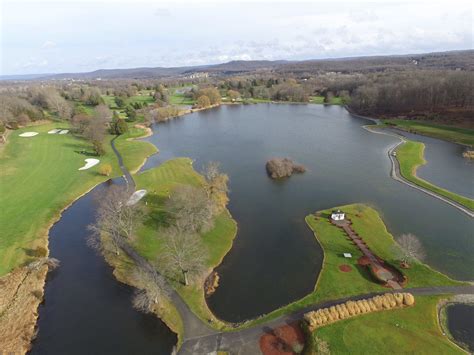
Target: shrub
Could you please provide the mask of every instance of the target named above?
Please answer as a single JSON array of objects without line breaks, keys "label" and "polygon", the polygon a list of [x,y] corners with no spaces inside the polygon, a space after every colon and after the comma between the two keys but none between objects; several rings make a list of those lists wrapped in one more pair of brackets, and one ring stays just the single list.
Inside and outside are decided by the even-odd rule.
[{"label": "shrub", "polygon": [[110,176],[110,175],[112,171],[112,166],[109,164],[105,164],[101,166],[99,170],[100,174],[106,176]]},{"label": "shrub", "polygon": [[285,158],[274,158],[269,160],[266,164],[266,168],[267,172],[272,179],[277,179],[291,176],[294,173],[302,173],[306,171],[306,168],[302,165],[294,163],[291,159]]},{"label": "shrub", "polygon": [[310,331],[313,331],[317,328],[333,322],[354,316],[359,314],[363,314],[382,310],[386,310],[408,306],[412,306],[415,302],[414,296],[409,293],[400,293],[390,294],[388,293],[383,295],[379,295],[372,298],[355,301],[348,301],[343,304],[329,307],[306,313],[304,318]]}]

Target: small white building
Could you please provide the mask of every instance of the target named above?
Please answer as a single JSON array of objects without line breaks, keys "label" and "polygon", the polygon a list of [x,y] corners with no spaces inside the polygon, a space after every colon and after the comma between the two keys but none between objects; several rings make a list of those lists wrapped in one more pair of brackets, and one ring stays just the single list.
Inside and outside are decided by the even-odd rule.
[{"label": "small white building", "polygon": [[333,210],[331,214],[331,219],[337,221],[344,220],[345,218],[345,213],[343,211],[339,210]]}]

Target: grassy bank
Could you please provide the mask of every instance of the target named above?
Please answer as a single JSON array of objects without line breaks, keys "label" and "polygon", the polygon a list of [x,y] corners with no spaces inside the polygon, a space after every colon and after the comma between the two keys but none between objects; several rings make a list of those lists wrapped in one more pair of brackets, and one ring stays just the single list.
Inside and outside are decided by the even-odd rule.
[{"label": "grassy bank", "polygon": [[400,172],[403,177],[417,185],[418,185],[454,201],[474,211],[474,200],[470,199],[434,185],[423,179],[417,177],[416,172],[417,168],[425,164],[426,162],[423,156],[425,144],[418,142],[408,141],[401,145],[397,150],[397,158],[400,164]]},{"label": "grassy bank", "polygon": [[[107,163],[113,166],[112,176],[121,175],[116,158],[110,146],[112,136],[108,136],[104,145],[106,154],[98,159],[102,162],[88,170],[81,171],[77,170],[84,165],[84,159],[93,157],[91,144],[71,134],[60,135],[46,133],[53,128],[70,128],[66,122],[56,122],[21,129],[11,133],[7,143],[0,153],[0,202],[3,207],[0,219],[2,230],[0,241],[0,276],[27,261],[46,253],[47,233],[50,226],[58,217],[61,210],[97,184],[110,178],[99,174],[100,166]],[[123,141],[124,158],[129,161],[130,167],[143,161],[142,149],[136,149],[143,142]],[[24,131],[40,132],[37,136],[30,138],[18,137]],[[134,164],[130,158],[132,154],[138,162]],[[81,154],[82,150],[91,154]]]},{"label": "grassy bank", "polygon": [[[332,209],[320,211],[320,216],[310,215],[306,217],[306,221],[324,250],[324,257],[323,266],[313,292],[299,300],[272,312],[265,316],[253,321],[247,322],[246,326],[257,324],[320,302],[357,295],[373,292],[382,292],[388,290],[374,282],[366,268],[357,265],[357,260],[362,254],[358,248],[347,238],[342,230],[331,224],[328,218]],[[352,221],[352,227],[364,240],[369,248],[380,257],[392,265],[398,265],[393,250],[395,243],[393,237],[387,230],[377,211],[365,205],[359,204],[353,204],[340,207]],[[421,263],[414,263],[411,268],[402,271],[408,278],[407,287],[413,287],[447,285],[460,285],[460,282],[453,280]],[[338,269],[340,264],[347,264],[352,268],[352,272],[343,272]],[[345,259],[342,253],[352,253],[352,259]]]},{"label": "grassy bank", "polygon": [[[133,245],[140,254],[152,263],[156,261],[162,251],[162,244],[159,238],[158,231],[164,210],[164,204],[172,189],[176,186],[181,184],[186,185],[199,186],[203,184],[203,177],[193,169],[191,160],[187,158],[178,158],[166,162],[157,167],[136,175],[137,188],[147,189],[148,193],[145,199],[150,210],[149,216],[137,232],[137,237]],[[225,211],[216,217],[213,228],[201,236],[203,243],[208,249],[208,258],[206,262],[209,272],[219,264],[232,246],[238,227],[226,209]],[[173,284],[193,312],[204,321],[212,320],[214,326],[218,328],[225,328],[225,324],[216,319],[209,310],[205,301],[204,294],[203,281],[191,286],[184,286],[178,283]]]},{"label": "grassy bank", "polygon": [[324,101],[324,96],[311,96],[310,99],[309,103],[320,104],[338,105],[342,105],[344,104],[342,98],[340,97],[332,97],[327,104]]},{"label": "grassy bank", "polygon": [[418,296],[414,307],[362,315],[334,323],[316,330],[312,335],[306,351],[310,354],[316,350],[315,343],[315,337],[327,342],[332,354],[377,354],[381,353],[402,354],[462,354],[463,352],[443,335],[438,322],[437,313],[437,304],[443,296]]},{"label": "grassy bank", "polygon": [[120,153],[123,159],[124,166],[132,173],[138,170],[148,157],[159,151],[153,144],[135,139],[142,137],[146,133],[144,129],[135,127],[133,124],[129,124],[129,131],[115,139],[115,146]]},{"label": "grassy bank", "polygon": [[394,126],[398,128],[409,132],[421,134],[466,145],[473,146],[474,144],[474,130],[463,128],[444,125],[425,122],[411,120],[389,119],[381,121],[387,125]]}]

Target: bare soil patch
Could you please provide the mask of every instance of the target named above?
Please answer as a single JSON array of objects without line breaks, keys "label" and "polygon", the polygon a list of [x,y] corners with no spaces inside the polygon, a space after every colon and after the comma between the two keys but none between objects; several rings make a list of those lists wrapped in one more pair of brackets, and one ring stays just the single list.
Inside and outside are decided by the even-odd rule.
[{"label": "bare soil patch", "polygon": [[350,272],[352,271],[352,267],[350,265],[344,264],[340,264],[342,265],[338,265],[340,266],[338,267],[340,271],[345,272]]},{"label": "bare soil patch", "polygon": [[260,348],[264,355],[291,355],[302,351],[304,345],[305,339],[303,332],[297,323],[293,323],[275,329],[271,332],[262,335],[259,342]]}]

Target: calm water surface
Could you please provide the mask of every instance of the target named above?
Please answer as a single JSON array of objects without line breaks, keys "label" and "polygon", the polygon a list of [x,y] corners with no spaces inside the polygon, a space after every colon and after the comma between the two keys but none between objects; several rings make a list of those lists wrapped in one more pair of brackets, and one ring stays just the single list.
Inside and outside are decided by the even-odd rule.
[{"label": "calm water surface", "polygon": [[474,304],[454,304],[447,307],[448,328],[454,339],[460,343],[467,345],[470,351],[474,352]]},{"label": "calm water surface", "polygon": [[[50,255],[60,260],[60,267],[48,275],[45,291],[45,303],[39,307],[39,332],[30,354],[60,355],[67,354],[170,354],[177,340],[176,336],[157,317],[134,311],[131,304],[132,288],[118,282],[114,277],[111,269],[103,258],[86,245],[87,226],[94,222],[95,205],[93,193],[89,193],[77,201],[63,213],[62,218],[50,229],[49,242]],[[106,183],[96,188],[94,192],[108,187]]]},{"label": "calm water surface", "polygon": [[421,142],[425,144],[425,149],[424,154],[427,164],[422,166],[417,169],[418,176],[439,186],[467,197],[474,198],[474,161],[462,157],[465,148],[457,144],[419,135],[396,130],[396,133],[404,136],[408,139]]},{"label": "calm water surface", "polygon": [[[197,113],[154,126],[155,134],[147,139],[160,149],[160,153],[150,158],[144,168],[149,168],[173,157],[189,156],[195,160],[195,168],[199,169],[209,160],[219,161],[230,177],[230,211],[238,223],[239,231],[233,247],[217,270],[221,276],[220,286],[209,300],[209,305],[218,317],[231,321],[239,321],[260,315],[297,299],[311,292],[321,265],[322,251],[304,222],[304,217],[314,211],[348,203],[361,202],[370,204],[378,209],[391,233],[396,236],[408,232],[416,234],[422,241],[428,253],[427,262],[439,270],[459,279],[474,279],[473,219],[442,202],[389,178],[390,164],[386,151],[397,139],[392,137],[370,133],[361,127],[369,121],[353,117],[341,107],[316,105],[280,105],[262,104],[248,106],[227,106]],[[439,142],[438,152],[450,151],[441,158],[433,149],[431,143],[427,143],[428,165],[420,170],[420,176],[427,179],[437,177],[445,181],[458,174],[451,171],[453,166],[444,156],[452,158],[449,143]],[[285,181],[276,182],[269,179],[265,172],[265,162],[272,157],[290,157],[309,168],[305,174],[296,175]],[[472,166],[468,165],[458,178],[466,182],[465,174],[472,174]]]},{"label": "calm water surface", "polygon": [[[210,307],[221,318],[232,321],[239,321],[265,313],[311,292],[321,265],[322,252],[303,220],[306,215],[317,210],[354,202],[369,203],[378,209],[389,229],[395,235],[411,231],[421,238],[428,252],[428,264],[459,279],[474,279],[473,241],[472,234],[474,225],[472,219],[441,202],[389,178],[390,163],[385,151],[398,139],[368,132],[360,127],[368,121],[352,117],[343,108],[314,105],[253,105],[225,107],[198,113],[155,126],[155,134],[147,139],[157,145],[161,153],[150,158],[144,169],[153,167],[170,158],[182,156],[192,156],[198,169],[209,160],[219,161],[231,178],[230,211],[240,226],[234,246],[218,270],[221,276],[221,285],[209,300]],[[80,199],[65,211],[61,219],[50,231],[50,255],[61,260],[61,267],[49,275],[46,287],[45,302],[40,308],[39,333],[31,354],[169,354],[177,338],[158,318],[133,311],[130,301],[132,289],[116,281],[105,261],[86,245],[87,226],[94,221],[95,203],[91,192]],[[460,161],[452,162],[457,146],[435,140],[426,144],[428,165],[420,169],[419,175],[448,188],[452,179],[460,179],[463,192],[472,169]],[[306,173],[280,182],[270,181],[265,172],[265,161],[276,156],[293,158],[308,168]],[[465,321],[458,324],[465,335]],[[95,190],[108,188],[105,183]],[[458,315],[450,316],[451,323]]]}]

